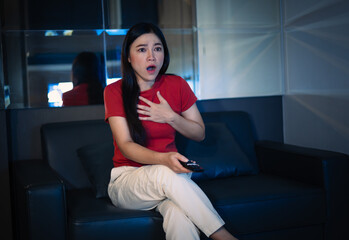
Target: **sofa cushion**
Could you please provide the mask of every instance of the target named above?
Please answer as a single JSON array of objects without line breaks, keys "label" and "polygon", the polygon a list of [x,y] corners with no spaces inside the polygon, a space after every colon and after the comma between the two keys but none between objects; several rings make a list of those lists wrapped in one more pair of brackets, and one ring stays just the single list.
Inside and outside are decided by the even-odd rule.
[{"label": "sofa cushion", "polygon": [[221,217],[226,221],[226,227],[234,232],[238,234],[247,234],[291,228],[296,228],[326,223],[326,199],[324,190],[320,187],[281,177],[263,174],[259,174],[252,176],[246,176],[234,177],[201,181],[198,184],[208,197]]},{"label": "sofa cushion", "polygon": [[110,173],[113,166],[113,162],[112,160],[114,152],[114,148],[112,140],[107,142],[87,145],[82,147],[77,150],[77,153],[87,173],[89,179],[92,184],[95,194],[97,198],[106,197],[108,196],[107,190],[110,179]]},{"label": "sofa cushion", "polygon": [[113,141],[112,133],[109,125],[102,119],[98,120],[89,120],[65,122],[49,123],[43,125],[41,129],[41,137],[43,148],[43,157],[55,171],[64,182],[65,186],[67,189],[92,187],[85,170],[77,154],[77,149],[90,144],[102,143],[106,141]]},{"label": "sofa cushion", "polygon": [[90,240],[98,239],[109,240],[121,239],[134,240],[144,239],[161,240],[165,239],[165,234],[162,227],[163,220],[159,212],[153,211],[131,210],[118,208],[114,206],[108,198],[95,198],[94,193],[89,189],[75,189],[67,192],[67,201],[69,232],[68,239],[75,240],[79,239]]},{"label": "sofa cushion", "polygon": [[187,139],[183,137],[181,138],[177,138],[177,146],[179,151],[188,158],[198,162],[206,171],[198,173],[193,173],[192,178],[195,180],[212,179],[232,176],[249,175],[254,173],[253,167],[249,159],[241,149],[235,138],[231,132],[227,127],[225,123],[215,122],[205,123],[206,129],[206,137],[202,142],[198,142]]},{"label": "sofa cushion", "polygon": [[254,125],[250,116],[248,113],[240,111],[224,111],[222,112],[202,112],[201,114],[204,121],[206,125],[211,122],[218,122],[225,123],[227,127],[230,131],[243,151],[252,163],[254,171],[253,173],[256,174],[259,172],[259,168],[256,156],[255,149],[256,131],[255,133]]}]

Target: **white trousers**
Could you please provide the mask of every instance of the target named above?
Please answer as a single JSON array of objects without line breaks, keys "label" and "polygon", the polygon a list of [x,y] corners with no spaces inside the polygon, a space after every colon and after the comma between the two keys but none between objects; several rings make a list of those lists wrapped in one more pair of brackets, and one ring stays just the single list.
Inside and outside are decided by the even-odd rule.
[{"label": "white trousers", "polygon": [[190,178],[191,174],[177,174],[167,167],[162,165],[147,165],[142,167],[123,167],[113,168],[111,174],[111,180],[108,189],[109,196],[113,204],[118,207],[127,209],[148,210],[155,208],[163,217],[163,226],[167,240],[183,240],[200,239],[198,228],[208,237],[224,225],[224,222],[218,214],[205,194]]}]

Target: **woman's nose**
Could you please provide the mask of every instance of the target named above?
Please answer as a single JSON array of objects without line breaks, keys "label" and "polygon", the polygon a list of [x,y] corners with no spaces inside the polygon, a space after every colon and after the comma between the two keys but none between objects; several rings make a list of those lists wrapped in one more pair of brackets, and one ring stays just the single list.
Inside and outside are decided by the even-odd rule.
[{"label": "woman's nose", "polygon": [[149,51],[148,54],[148,60],[152,60],[151,61],[155,59],[154,54],[154,52],[153,51]]}]

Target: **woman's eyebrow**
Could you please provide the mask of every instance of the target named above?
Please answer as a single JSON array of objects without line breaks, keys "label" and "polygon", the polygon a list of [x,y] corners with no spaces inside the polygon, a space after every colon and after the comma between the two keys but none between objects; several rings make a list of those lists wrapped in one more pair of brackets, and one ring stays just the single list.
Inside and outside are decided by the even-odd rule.
[{"label": "woman's eyebrow", "polygon": [[145,47],[149,45],[147,44],[140,44],[135,47]]},{"label": "woman's eyebrow", "polygon": [[[140,44],[136,46],[136,48],[141,47],[146,47],[149,45],[147,44]],[[162,43],[160,42],[156,43],[155,42],[154,46],[162,46]]]}]

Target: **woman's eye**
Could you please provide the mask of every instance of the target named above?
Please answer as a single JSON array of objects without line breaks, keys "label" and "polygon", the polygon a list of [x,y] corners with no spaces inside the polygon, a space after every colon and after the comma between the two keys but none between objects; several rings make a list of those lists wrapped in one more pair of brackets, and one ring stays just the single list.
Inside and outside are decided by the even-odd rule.
[{"label": "woman's eye", "polygon": [[156,46],[155,51],[162,51],[162,48],[161,47],[157,47]]},{"label": "woman's eye", "polygon": [[141,52],[145,52],[147,50],[144,48],[139,48],[138,51]]}]

